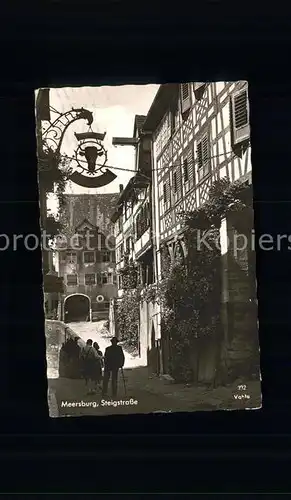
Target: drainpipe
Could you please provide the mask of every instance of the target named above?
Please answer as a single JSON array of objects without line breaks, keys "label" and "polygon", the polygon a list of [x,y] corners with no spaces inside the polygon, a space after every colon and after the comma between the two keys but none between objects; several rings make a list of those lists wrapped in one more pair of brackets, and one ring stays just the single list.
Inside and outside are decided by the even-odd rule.
[{"label": "drainpipe", "polygon": [[[151,143],[151,157],[152,177],[152,181],[150,187],[151,204],[152,212],[151,237],[152,244],[153,250],[154,272],[155,276],[155,283],[158,283],[159,277],[159,272],[157,251],[159,250],[159,236],[158,231],[159,223],[158,225],[159,217],[159,203],[158,198],[156,201],[156,196],[158,193],[158,183],[156,178],[157,174],[155,169],[154,152],[153,137]],[[155,339],[155,342],[161,338],[161,327],[159,323],[161,316],[161,308],[159,304],[156,304],[157,324],[156,323],[157,328],[156,331],[158,334],[158,339]],[[160,361],[160,370],[162,374],[165,371],[162,362],[162,357],[161,346],[158,350],[158,354]]]}]

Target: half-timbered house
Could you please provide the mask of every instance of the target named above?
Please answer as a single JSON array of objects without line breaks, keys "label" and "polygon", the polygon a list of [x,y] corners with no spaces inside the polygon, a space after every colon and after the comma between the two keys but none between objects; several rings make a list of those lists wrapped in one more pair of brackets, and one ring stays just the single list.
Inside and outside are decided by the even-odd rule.
[{"label": "half-timbered house", "polygon": [[[143,126],[146,116],[136,115],[135,120],[133,138],[113,138],[114,145],[135,147],[135,159],[134,174],[124,189],[122,185],[116,209],[111,219],[115,226],[116,250],[116,263],[118,294],[119,299],[123,294],[123,284],[122,271],[127,263],[136,262],[139,276],[138,281],[140,286],[145,286],[153,282],[153,267],[152,231],[151,172],[151,137],[143,131]],[[141,312],[139,335],[139,349],[140,357],[146,359],[147,339],[147,333],[145,327],[145,323],[142,318],[143,312]],[[118,334],[118,328],[114,311],[116,301],[112,301],[110,329],[112,333]]]}]

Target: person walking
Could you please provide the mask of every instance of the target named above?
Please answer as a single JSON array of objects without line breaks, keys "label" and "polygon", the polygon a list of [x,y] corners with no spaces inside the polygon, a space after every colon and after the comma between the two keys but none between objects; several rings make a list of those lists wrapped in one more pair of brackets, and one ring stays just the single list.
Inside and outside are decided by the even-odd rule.
[{"label": "person walking", "polygon": [[104,362],[104,370],[103,385],[102,396],[103,398],[107,397],[108,385],[111,376],[112,392],[112,396],[114,400],[117,396],[118,373],[120,368],[123,368],[125,359],[122,347],[118,345],[118,341],[116,337],[111,338],[111,346],[107,347],[105,351]]},{"label": "person walking", "polygon": [[93,343],[92,339],[87,339],[86,345],[83,349],[81,353],[82,371],[85,381],[85,385],[88,390],[88,394],[94,394],[95,381],[96,371],[96,364],[99,357],[96,351],[93,347]]}]

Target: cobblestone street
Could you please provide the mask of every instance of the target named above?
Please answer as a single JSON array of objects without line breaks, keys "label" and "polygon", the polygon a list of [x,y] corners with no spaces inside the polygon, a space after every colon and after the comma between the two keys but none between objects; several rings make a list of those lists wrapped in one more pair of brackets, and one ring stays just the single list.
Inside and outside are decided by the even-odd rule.
[{"label": "cobblestone street", "polygon": [[[113,406],[109,396],[107,402],[102,402],[100,393],[91,396],[87,395],[87,391],[83,380],[78,380],[54,377],[49,377],[52,368],[48,367],[49,395],[51,410],[51,416],[68,416],[122,414],[151,413],[157,411],[187,412],[188,411],[257,408],[261,406],[261,393],[260,382],[252,381],[248,384],[245,391],[249,397],[245,399],[238,398],[239,393],[237,388],[239,381],[231,386],[214,388],[188,386],[181,384],[173,383],[165,378],[149,374],[148,369],[139,365],[139,360],[125,351],[125,365],[124,370],[126,393],[121,374],[119,375],[118,394],[118,400],[124,403]],[[89,338],[98,342],[102,351],[110,344],[109,336],[104,334],[103,322],[97,323],[82,323],[70,324],[69,327],[73,330],[85,341]],[[56,359],[56,351],[52,357]],[[136,400],[138,404],[131,404]]]}]

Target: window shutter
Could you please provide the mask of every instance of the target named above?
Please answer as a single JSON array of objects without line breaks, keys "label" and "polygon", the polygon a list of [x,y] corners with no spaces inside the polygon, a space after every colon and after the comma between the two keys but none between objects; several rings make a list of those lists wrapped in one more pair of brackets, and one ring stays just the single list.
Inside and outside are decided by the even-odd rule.
[{"label": "window shutter", "polygon": [[205,136],[202,141],[202,152],[203,162],[204,164],[208,162],[209,161],[208,146],[208,138],[209,137]]},{"label": "window shutter", "polygon": [[190,97],[190,92],[189,85],[188,83],[184,83],[182,84],[181,85],[181,109],[182,115],[186,114],[190,109],[191,104]]},{"label": "window shutter", "polygon": [[184,182],[187,182],[189,179],[189,170],[188,161],[188,157],[186,157],[185,159],[184,157],[183,164],[183,172]]},{"label": "window shutter", "polygon": [[177,169],[177,189],[178,195],[181,195],[182,189],[182,169],[183,168],[179,167]]},{"label": "window shutter", "polygon": [[247,91],[246,89],[235,94],[233,94],[231,102],[232,112],[233,136],[234,145],[247,140],[249,137],[249,120],[248,97]]},{"label": "window shutter", "polygon": [[177,172],[176,170],[173,174],[173,192],[176,193],[177,191]]},{"label": "window shutter", "polygon": [[191,148],[188,153],[187,157],[188,169],[188,178],[190,181],[193,177],[194,179],[194,161],[193,152],[192,148]]},{"label": "window shutter", "polygon": [[202,142],[199,142],[197,145],[197,157],[198,169],[202,168],[203,166],[203,157]]},{"label": "window shutter", "polygon": [[209,146],[208,137],[206,134],[198,144],[197,147],[198,173],[199,182],[205,175],[209,174],[210,167],[210,163]]}]

